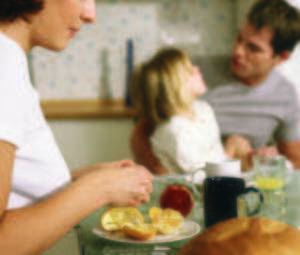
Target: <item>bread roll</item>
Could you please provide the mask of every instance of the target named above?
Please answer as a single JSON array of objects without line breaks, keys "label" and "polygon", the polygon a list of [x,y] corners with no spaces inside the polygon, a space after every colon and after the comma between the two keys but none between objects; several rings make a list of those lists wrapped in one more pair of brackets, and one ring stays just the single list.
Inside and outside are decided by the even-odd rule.
[{"label": "bread roll", "polygon": [[209,228],[185,245],[179,254],[182,255],[300,255],[300,231],[284,223],[262,218],[236,218],[219,223]]},{"label": "bread roll", "polygon": [[139,240],[146,241],[144,240],[149,240],[155,237],[156,233],[156,229],[150,224],[144,224],[146,223],[140,224],[126,223],[128,224],[125,224],[122,230],[124,234],[134,239]]}]

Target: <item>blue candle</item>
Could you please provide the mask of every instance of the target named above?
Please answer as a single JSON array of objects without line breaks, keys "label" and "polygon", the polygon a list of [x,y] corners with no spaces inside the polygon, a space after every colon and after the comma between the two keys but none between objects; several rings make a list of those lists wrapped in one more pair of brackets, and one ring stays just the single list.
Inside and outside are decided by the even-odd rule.
[{"label": "blue candle", "polygon": [[132,99],[129,92],[130,81],[134,66],[134,44],[132,39],[131,38],[126,41],[126,85],[125,104],[130,107],[131,105],[132,107]]}]

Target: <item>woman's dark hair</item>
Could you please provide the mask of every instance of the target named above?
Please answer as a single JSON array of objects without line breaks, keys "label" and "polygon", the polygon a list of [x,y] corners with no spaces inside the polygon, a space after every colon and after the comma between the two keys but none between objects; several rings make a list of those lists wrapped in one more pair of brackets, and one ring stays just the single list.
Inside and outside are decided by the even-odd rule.
[{"label": "woman's dark hair", "polygon": [[44,0],[0,0],[0,22],[12,22],[16,20],[17,19],[22,18],[26,20],[28,20],[28,16],[32,15],[37,13],[43,9]]},{"label": "woman's dark hair", "polygon": [[258,29],[265,27],[269,27],[274,34],[271,43],[275,54],[279,54],[284,51],[292,51],[300,39],[300,11],[295,8],[287,3],[286,0],[258,0],[256,4],[253,6],[248,15],[248,22],[252,25]]}]

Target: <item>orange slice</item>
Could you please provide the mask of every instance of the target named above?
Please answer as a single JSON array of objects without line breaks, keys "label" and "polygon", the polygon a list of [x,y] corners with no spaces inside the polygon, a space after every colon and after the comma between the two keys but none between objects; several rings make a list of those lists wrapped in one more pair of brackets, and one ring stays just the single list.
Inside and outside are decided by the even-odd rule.
[{"label": "orange slice", "polygon": [[156,234],[156,229],[150,224],[143,223],[139,224],[131,223],[126,223],[123,227],[123,229],[122,230],[125,235],[131,238],[139,240],[148,240],[153,238]]},{"label": "orange slice", "polygon": [[101,220],[101,225],[103,229],[107,231],[111,231],[122,230],[123,226],[128,223],[141,224],[144,222],[144,218],[137,208],[131,207],[119,207],[117,208],[112,208],[107,211],[102,215]]},{"label": "orange slice", "polygon": [[175,232],[181,225],[183,221],[183,217],[178,211],[171,209],[165,209],[163,210],[159,208],[155,207],[154,207],[150,209],[149,214],[152,224],[157,231],[158,232],[162,234],[169,234]]},{"label": "orange slice", "polygon": [[158,220],[158,219],[162,217],[163,211],[163,209],[156,207],[151,207],[149,211],[149,216],[152,222],[154,222]]}]

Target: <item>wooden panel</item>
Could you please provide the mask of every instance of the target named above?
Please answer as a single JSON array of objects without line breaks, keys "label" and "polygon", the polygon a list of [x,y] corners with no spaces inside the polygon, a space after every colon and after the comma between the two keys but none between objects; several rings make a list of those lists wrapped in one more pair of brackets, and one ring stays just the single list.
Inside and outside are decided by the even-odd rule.
[{"label": "wooden panel", "polygon": [[117,101],[105,100],[46,100],[41,102],[42,109],[47,119],[61,119],[84,118],[129,118],[135,116],[134,110],[127,107],[122,100]]}]

